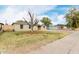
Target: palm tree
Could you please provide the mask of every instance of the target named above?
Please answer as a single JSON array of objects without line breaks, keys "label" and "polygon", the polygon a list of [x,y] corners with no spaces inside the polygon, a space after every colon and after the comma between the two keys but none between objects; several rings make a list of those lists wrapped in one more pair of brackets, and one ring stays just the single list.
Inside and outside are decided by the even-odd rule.
[{"label": "palm tree", "polygon": [[32,32],[35,31],[33,30],[34,26],[36,26],[38,23],[39,22],[37,18],[34,18],[34,14],[32,14],[29,10],[28,13],[30,17],[30,21],[28,21],[24,18],[23,18],[25,21],[30,27]]}]

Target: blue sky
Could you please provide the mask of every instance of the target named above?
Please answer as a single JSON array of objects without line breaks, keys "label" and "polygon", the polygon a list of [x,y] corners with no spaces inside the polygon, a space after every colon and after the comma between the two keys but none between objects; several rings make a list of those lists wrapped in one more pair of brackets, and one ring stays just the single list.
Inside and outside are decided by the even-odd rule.
[{"label": "blue sky", "polygon": [[0,5],[0,22],[5,23],[6,21],[9,25],[10,24],[18,20],[22,20],[23,16],[24,17],[28,20],[29,18],[27,11],[29,11],[29,10],[36,15],[34,16],[38,18],[38,19],[42,19],[42,17],[49,17],[52,21],[52,22],[54,25],[59,24],[65,24],[66,22],[65,18],[64,17],[68,10],[73,7],[77,7],[78,8],[77,4],[76,6],[68,5]]}]

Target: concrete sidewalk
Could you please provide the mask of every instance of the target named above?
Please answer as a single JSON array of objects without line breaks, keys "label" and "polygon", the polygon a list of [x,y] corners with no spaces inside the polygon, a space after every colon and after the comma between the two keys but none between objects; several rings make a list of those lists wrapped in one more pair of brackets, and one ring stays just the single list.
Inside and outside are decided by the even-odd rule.
[{"label": "concrete sidewalk", "polygon": [[74,32],[71,34],[67,36],[62,39],[56,41],[52,43],[48,44],[45,46],[43,46],[38,49],[34,51],[29,52],[29,53],[38,54],[68,54],[75,53],[79,53],[79,32],[77,31],[75,32]]}]

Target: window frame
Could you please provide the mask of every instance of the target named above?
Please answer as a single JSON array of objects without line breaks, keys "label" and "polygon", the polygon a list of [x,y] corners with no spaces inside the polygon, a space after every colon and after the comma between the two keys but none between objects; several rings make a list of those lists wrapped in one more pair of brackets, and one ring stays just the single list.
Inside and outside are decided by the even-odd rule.
[{"label": "window frame", "polygon": [[23,24],[20,24],[20,29],[23,29]]}]

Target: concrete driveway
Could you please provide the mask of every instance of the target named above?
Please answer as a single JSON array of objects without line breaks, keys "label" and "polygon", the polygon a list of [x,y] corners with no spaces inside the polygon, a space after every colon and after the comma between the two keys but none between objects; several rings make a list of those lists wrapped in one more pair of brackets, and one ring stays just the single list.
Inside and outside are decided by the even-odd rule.
[{"label": "concrete driveway", "polygon": [[63,38],[52,43],[48,44],[45,46],[43,46],[38,49],[34,51],[29,52],[29,53],[38,54],[75,54],[79,53],[79,32],[77,31],[75,32],[74,32],[71,34]]}]

